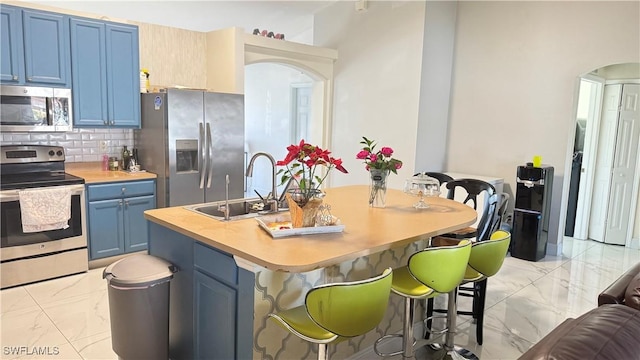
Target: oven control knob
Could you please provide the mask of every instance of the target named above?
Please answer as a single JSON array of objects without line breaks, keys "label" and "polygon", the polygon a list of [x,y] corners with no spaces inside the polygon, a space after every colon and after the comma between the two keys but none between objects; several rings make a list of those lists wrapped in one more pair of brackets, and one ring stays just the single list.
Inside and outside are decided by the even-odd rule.
[{"label": "oven control knob", "polygon": [[63,154],[64,153],[60,150],[59,149],[56,153],[57,156],[62,156]]},{"label": "oven control knob", "polygon": [[49,156],[54,156],[55,154],[53,150],[51,150],[48,152]]}]

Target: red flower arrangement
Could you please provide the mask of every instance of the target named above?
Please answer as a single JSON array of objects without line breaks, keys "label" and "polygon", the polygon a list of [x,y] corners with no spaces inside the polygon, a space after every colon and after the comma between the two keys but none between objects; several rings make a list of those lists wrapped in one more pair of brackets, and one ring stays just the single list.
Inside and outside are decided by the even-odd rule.
[{"label": "red flower arrangement", "polygon": [[[301,140],[298,145],[293,144],[287,147],[288,153],[284,160],[277,161],[276,166],[285,166],[285,169],[280,169],[277,174],[282,174],[280,180],[283,185],[292,178],[296,183],[300,191],[304,198],[304,203],[320,192],[319,188],[329,174],[330,170],[334,168],[343,173],[349,173],[342,165],[342,160],[330,156],[331,152]],[[319,165],[327,168],[323,175],[322,170],[318,169]]]},{"label": "red flower arrangement", "polygon": [[387,170],[397,174],[397,170],[401,168],[403,163],[401,161],[391,157],[393,154],[393,149],[389,147],[383,147],[375,153],[374,151],[376,146],[375,141],[363,137],[363,141],[359,143],[364,145],[361,151],[357,153],[356,158],[364,161],[366,165],[366,170],[369,171],[370,169]]}]

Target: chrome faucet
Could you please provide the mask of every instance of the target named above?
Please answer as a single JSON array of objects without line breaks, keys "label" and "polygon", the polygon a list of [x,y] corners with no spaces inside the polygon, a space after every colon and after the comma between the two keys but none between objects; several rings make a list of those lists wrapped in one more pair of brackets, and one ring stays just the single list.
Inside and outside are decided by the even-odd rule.
[{"label": "chrome faucet", "polygon": [[225,201],[224,205],[218,205],[218,211],[220,211],[224,212],[224,220],[228,221],[229,220],[230,220],[229,197],[229,182],[230,184],[229,176],[230,175],[226,174],[225,179]]},{"label": "chrome faucet", "polygon": [[272,167],[272,188],[270,201],[272,204],[270,210],[274,212],[278,211],[277,183],[277,176],[276,161],[273,156],[265,152],[258,152],[253,155],[248,164],[246,171],[246,177],[252,177],[254,163],[257,158],[261,156],[265,156],[271,161]]}]

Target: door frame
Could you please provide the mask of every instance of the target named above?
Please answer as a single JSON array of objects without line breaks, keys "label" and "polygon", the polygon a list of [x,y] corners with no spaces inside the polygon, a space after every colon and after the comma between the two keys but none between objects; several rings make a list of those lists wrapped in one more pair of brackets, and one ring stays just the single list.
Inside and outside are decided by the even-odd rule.
[{"label": "door frame", "polygon": [[[564,173],[562,199],[560,213],[559,229],[558,233],[560,237],[565,231],[567,207],[568,202],[571,166],[566,166]],[[632,202],[629,213],[634,214],[640,210],[638,207],[638,196],[640,196],[640,156],[638,156],[634,179],[634,183],[632,191],[632,198],[636,199],[635,203]],[[640,238],[633,238],[633,233],[637,219],[632,218],[629,224],[625,246],[631,248],[640,249]],[[585,75],[576,77],[574,89],[574,98],[573,105],[574,111],[572,119],[572,126],[575,126],[575,122],[577,113],[578,98],[581,80]],[[575,139],[575,131],[569,133],[567,139],[568,143],[565,160],[565,164],[571,164],[573,152],[573,146]],[[623,83],[640,84],[640,79],[626,79],[622,80],[609,80],[605,81],[605,85],[610,84]],[[557,254],[561,254],[560,246]],[[590,206],[591,204],[584,204]]]},{"label": "door frame", "polygon": [[[605,84],[605,79],[589,74],[580,77],[581,84],[583,80],[596,85],[595,93],[590,98],[590,107],[589,116],[587,120],[587,128],[585,132],[585,146],[583,152],[583,160],[580,171],[582,173],[579,184],[578,200],[576,212],[576,217],[574,229],[574,238],[584,239],[588,238],[588,230],[590,214],[590,210],[593,188],[593,179],[595,172],[595,163],[597,148],[602,106],[603,89]],[[577,106],[576,108],[576,121],[577,119]],[[574,134],[574,142],[576,134]]]}]

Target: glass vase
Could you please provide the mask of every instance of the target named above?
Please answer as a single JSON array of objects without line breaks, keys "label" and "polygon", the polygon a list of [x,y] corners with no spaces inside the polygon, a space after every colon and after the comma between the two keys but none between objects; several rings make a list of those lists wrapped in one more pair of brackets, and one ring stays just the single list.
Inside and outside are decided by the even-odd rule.
[{"label": "glass vase", "polygon": [[369,202],[369,206],[377,208],[384,208],[386,205],[386,200],[387,180],[390,170],[370,169],[370,185]]},{"label": "glass vase", "polygon": [[291,216],[292,224],[293,228],[307,227],[311,227],[315,226],[316,219],[319,209],[323,202],[324,192],[314,189],[303,191],[299,189],[292,189],[287,192],[285,196],[288,204]]}]

